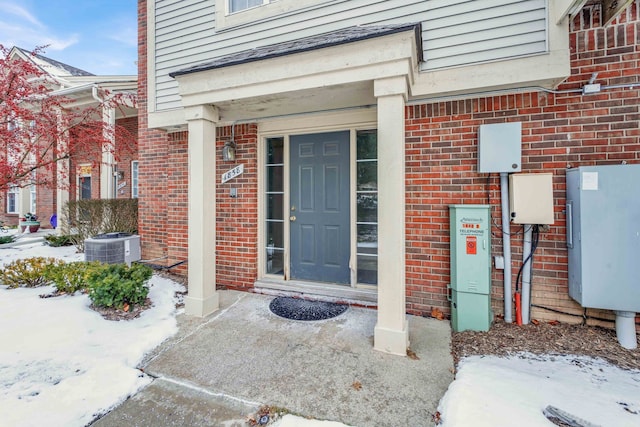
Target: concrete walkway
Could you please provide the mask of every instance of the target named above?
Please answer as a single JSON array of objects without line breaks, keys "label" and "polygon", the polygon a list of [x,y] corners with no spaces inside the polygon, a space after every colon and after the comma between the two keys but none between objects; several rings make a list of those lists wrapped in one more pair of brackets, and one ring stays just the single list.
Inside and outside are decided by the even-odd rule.
[{"label": "concrete walkway", "polygon": [[376,320],[376,310],[352,307],[337,318],[315,322],[288,321],[270,313],[269,306],[272,297],[232,291],[221,291],[221,310],[204,319],[182,315],[178,317],[180,332],[162,345],[142,363],[145,373],[156,378],[153,383],[95,423],[96,427],[123,426],[246,426],[245,417],[255,412],[261,404],[283,407],[302,416],[323,420],[339,421],[352,426],[430,426],[438,403],[453,378],[453,363],[450,351],[450,328],[448,322],[411,316],[409,321],[411,346],[418,358],[390,356],[373,350],[373,332]]}]

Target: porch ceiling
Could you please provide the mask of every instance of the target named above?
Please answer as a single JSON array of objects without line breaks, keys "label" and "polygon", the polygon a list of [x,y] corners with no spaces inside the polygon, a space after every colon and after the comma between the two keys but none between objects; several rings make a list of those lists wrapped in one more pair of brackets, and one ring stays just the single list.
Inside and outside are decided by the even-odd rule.
[{"label": "porch ceiling", "polygon": [[376,101],[373,92],[373,81],[368,81],[346,84],[341,84],[302,90],[277,93],[238,100],[232,100],[215,103],[219,110],[220,119],[225,122],[241,120],[246,120],[322,111],[370,105],[374,105]]}]

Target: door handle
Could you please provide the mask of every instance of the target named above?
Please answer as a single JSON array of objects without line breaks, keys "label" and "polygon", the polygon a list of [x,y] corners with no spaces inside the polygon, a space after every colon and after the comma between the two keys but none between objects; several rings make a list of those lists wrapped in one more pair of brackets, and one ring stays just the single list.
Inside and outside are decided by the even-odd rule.
[{"label": "door handle", "polygon": [[290,218],[289,218],[291,222],[297,221],[296,220],[296,216],[290,216]]},{"label": "door handle", "polygon": [[573,200],[566,200],[566,230],[567,248],[573,248],[573,212],[572,214],[573,206]]}]

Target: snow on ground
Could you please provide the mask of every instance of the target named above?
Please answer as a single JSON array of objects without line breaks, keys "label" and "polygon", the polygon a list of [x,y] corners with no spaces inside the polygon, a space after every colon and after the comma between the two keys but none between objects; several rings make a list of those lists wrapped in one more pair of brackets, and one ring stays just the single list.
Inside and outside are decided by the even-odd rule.
[{"label": "snow on ground", "polygon": [[[153,307],[143,312],[139,318],[129,321],[107,321],[89,307],[90,301],[87,295],[65,296],[45,299],[39,298],[40,294],[51,292],[53,287],[9,290],[0,285],[0,424],[15,426],[84,426],[97,415],[104,413],[149,383],[151,379],[135,368],[145,354],[177,331],[174,295],[182,286],[172,281],[155,276],[151,279],[149,297],[153,302]],[[38,243],[10,248],[0,248],[0,265],[16,259],[37,256],[52,256],[69,261],[82,260],[84,255],[75,253],[74,247],[53,248]]]},{"label": "snow on ground", "polygon": [[[152,381],[135,368],[144,355],[176,331],[174,294],[181,286],[169,280],[153,276],[150,294],[154,306],[135,320],[118,322],[108,321],[89,308],[90,302],[86,294],[43,299],[38,295],[50,292],[50,288],[8,290],[0,285],[0,424],[15,426],[84,426],[97,415],[106,412]],[[580,357],[558,356],[538,356],[524,354],[505,358],[477,356],[463,359],[454,381],[441,401],[439,407],[444,427],[553,426],[541,412],[549,404],[597,425],[618,427],[640,425],[640,371],[621,370],[603,361]],[[0,266],[15,259],[35,256],[51,256],[69,261],[83,260],[73,247],[55,248],[34,243],[10,248],[0,246]],[[339,426],[343,424],[302,419],[288,415],[275,424],[281,426]],[[23,242],[34,237],[21,236]]]},{"label": "snow on ground", "polygon": [[441,401],[438,409],[442,417],[444,427],[547,426],[554,426],[543,414],[543,409],[551,405],[596,425],[609,427],[640,426],[640,370],[623,370],[603,361],[585,357],[557,356],[537,356],[530,354],[521,354],[507,358],[474,356],[465,359],[460,363],[456,378]]}]

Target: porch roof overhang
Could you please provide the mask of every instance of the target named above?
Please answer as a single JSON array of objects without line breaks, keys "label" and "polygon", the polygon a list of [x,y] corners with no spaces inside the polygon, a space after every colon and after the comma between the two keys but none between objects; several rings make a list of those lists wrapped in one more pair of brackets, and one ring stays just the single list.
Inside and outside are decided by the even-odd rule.
[{"label": "porch roof overhang", "polygon": [[172,73],[173,77],[177,79],[183,107],[202,105],[214,105],[218,109],[221,122],[256,119],[284,115],[372,105],[376,103],[373,81],[381,79],[402,76],[407,79],[407,84],[410,88],[417,73],[422,52],[420,31],[420,24],[353,27],[322,35],[256,49],[218,58],[210,62]]},{"label": "porch roof overhang", "polygon": [[81,84],[66,88],[53,91],[49,94],[52,96],[60,96],[72,101],[68,106],[73,108],[96,107],[99,102],[96,98],[96,91],[107,91],[112,94],[123,93],[131,95],[134,98],[129,100],[126,105],[120,105],[115,111],[117,119],[128,117],[137,116],[137,106],[132,102],[135,98],[137,90],[137,76],[114,76],[104,77],[92,76],[94,77]]}]

